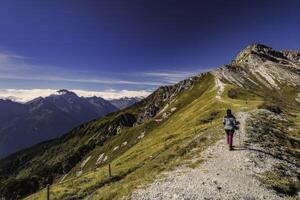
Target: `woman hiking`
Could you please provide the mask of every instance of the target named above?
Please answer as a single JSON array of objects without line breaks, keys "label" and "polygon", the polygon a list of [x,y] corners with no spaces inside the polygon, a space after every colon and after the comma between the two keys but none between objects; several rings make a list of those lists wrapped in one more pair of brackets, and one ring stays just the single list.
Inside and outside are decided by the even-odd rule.
[{"label": "woman hiking", "polygon": [[227,144],[229,145],[229,149],[230,151],[233,150],[233,144],[232,146],[233,141],[233,137],[235,129],[236,129],[238,124],[235,118],[230,109],[227,110],[227,115],[225,116],[223,121],[224,127],[227,137]]}]

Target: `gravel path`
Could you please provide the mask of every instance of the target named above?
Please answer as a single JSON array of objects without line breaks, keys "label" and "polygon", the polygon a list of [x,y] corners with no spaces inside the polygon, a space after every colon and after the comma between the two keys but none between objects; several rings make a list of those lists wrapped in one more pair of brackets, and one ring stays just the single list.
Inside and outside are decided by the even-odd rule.
[{"label": "gravel path", "polygon": [[[283,199],[278,196],[272,191],[264,188],[254,176],[253,168],[255,168],[254,163],[250,160],[248,151],[243,149],[243,145],[239,146],[239,138],[237,133],[234,138],[235,151],[229,151],[225,140],[221,140],[213,146],[207,149],[201,156],[207,160],[198,167],[194,169],[181,167],[174,171],[166,173],[166,178],[161,180],[157,180],[146,188],[141,188],[132,193],[131,199],[137,200],[139,199],[144,200],[155,199],[159,200],[180,199],[184,200],[201,199],[205,200],[228,199],[232,200],[236,199],[251,200],[265,199],[272,200],[278,200]],[[238,113],[237,119],[241,122],[240,135],[241,143],[246,140],[245,129],[245,121],[247,117],[247,113]]]}]

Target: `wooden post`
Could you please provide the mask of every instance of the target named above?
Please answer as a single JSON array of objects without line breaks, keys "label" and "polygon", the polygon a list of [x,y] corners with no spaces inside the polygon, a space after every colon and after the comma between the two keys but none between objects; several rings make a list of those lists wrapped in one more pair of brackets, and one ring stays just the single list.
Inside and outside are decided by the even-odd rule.
[{"label": "wooden post", "polygon": [[109,177],[113,176],[112,175],[111,170],[111,165],[110,163],[108,167],[109,167],[108,171],[109,169]]},{"label": "wooden post", "polygon": [[51,185],[47,184],[47,200],[50,200],[50,186]]}]

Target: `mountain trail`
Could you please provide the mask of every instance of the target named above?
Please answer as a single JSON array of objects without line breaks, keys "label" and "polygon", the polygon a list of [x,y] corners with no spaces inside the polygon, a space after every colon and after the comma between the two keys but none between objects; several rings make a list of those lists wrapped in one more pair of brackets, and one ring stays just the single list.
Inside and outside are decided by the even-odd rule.
[{"label": "mountain trail", "polygon": [[[207,200],[228,199],[258,200],[262,199],[275,200],[279,200],[283,198],[277,195],[272,191],[265,188],[254,176],[255,174],[253,170],[255,164],[249,160],[249,151],[243,147],[243,142],[246,141],[245,123],[249,113],[241,112],[236,116],[240,122],[240,130],[235,133],[234,141],[235,149],[234,151],[229,151],[224,138],[214,145],[210,147],[202,153],[201,157],[205,159],[206,161],[195,169],[184,167],[177,168],[177,170],[171,172],[167,172],[165,178],[156,181],[146,188],[140,188],[133,192],[131,199],[138,199],[142,200],[159,199],[189,200],[200,199]],[[239,143],[239,137],[240,138],[241,146]]]},{"label": "mountain trail", "polygon": [[218,100],[222,100],[221,96],[224,91],[225,87],[223,82],[215,75],[215,82],[217,90],[217,93],[216,97]]}]

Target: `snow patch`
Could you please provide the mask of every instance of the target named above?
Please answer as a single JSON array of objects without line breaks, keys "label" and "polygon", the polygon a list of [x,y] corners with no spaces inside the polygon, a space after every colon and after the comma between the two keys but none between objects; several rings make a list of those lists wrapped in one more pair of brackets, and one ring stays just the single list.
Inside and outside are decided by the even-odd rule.
[{"label": "snow patch", "polygon": [[59,183],[62,183],[64,181],[68,174],[65,174],[61,179]]},{"label": "snow patch", "polygon": [[162,122],[164,120],[160,118],[161,119],[155,119],[155,122]]},{"label": "snow patch", "polygon": [[112,151],[116,151],[119,147],[120,146],[115,146],[117,147],[114,147]]},{"label": "snow patch", "polygon": [[173,112],[177,110],[176,106],[175,108],[174,106],[173,109],[172,107],[170,111]]},{"label": "snow patch", "polygon": [[117,134],[118,136],[121,132],[122,128],[123,127],[119,126],[117,128]]},{"label": "snow patch", "polygon": [[96,162],[96,165],[101,164],[103,160],[105,154],[103,153],[101,154],[100,154]]},{"label": "snow patch", "polygon": [[108,156],[105,156],[102,162],[106,162],[108,158]]},{"label": "snow patch", "polygon": [[81,169],[85,168],[84,167],[91,158],[91,156],[90,156],[85,160],[83,161],[81,165]]},{"label": "snow patch", "polygon": [[143,138],[144,138],[145,134],[145,131],[141,133],[138,137],[139,140]]}]

